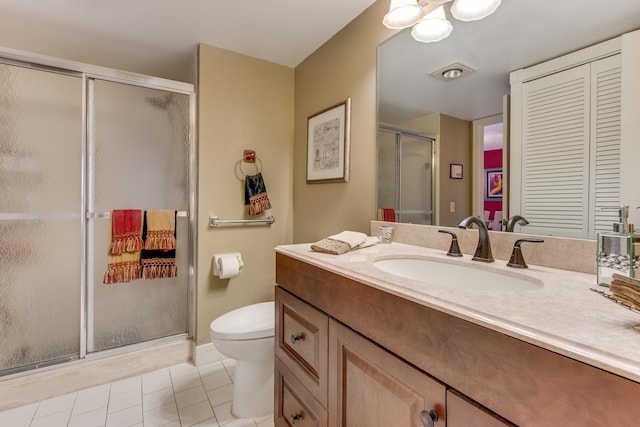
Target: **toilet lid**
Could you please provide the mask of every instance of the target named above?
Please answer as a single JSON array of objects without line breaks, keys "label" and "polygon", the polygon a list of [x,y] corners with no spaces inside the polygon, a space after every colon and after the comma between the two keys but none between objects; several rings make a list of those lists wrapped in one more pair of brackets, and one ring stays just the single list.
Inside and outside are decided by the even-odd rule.
[{"label": "toilet lid", "polygon": [[232,340],[251,339],[270,337],[274,336],[275,312],[275,305],[273,301],[270,302],[260,303],[242,307],[227,313],[213,320],[210,325],[211,334],[213,338]]}]

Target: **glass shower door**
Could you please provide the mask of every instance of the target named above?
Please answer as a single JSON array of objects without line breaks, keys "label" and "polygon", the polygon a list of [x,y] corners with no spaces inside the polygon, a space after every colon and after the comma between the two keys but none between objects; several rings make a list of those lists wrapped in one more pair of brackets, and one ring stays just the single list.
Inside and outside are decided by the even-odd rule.
[{"label": "glass shower door", "polygon": [[377,154],[378,158],[377,183],[377,204],[379,209],[391,208],[395,210],[397,222],[431,225],[433,222],[432,214],[433,206],[433,171],[432,167],[433,151],[433,142],[431,138],[408,135],[399,130],[390,130],[380,128],[378,134]]},{"label": "glass shower door", "polygon": [[[87,224],[90,240],[88,246],[88,291],[87,352],[93,352],[184,333],[188,331],[189,289],[188,285],[189,231],[189,155],[190,151],[189,114],[189,95],[92,78],[89,82],[89,118]],[[179,212],[176,222],[177,247],[176,251],[177,277],[110,284],[104,284],[103,279],[107,265],[107,252],[110,230],[110,212],[115,209],[171,209]]]},{"label": "glass shower door", "polygon": [[82,190],[82,79],[78,76],[0,63],[0,375],[63,361],[78,359],[81,346],[81,294],[83,249]]}]

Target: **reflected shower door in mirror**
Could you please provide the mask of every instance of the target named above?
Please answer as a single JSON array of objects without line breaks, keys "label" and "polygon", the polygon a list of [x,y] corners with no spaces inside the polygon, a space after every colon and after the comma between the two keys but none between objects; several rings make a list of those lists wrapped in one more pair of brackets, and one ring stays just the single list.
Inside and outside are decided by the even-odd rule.
[{"label": "reflected shower door in mirror", "polygon": [[380,126],[378,133],[377,156],[378,160],[377,193],[378,220],[390,222],[397,222],[432,225],[433,221],[433,138],[398,128]]}]

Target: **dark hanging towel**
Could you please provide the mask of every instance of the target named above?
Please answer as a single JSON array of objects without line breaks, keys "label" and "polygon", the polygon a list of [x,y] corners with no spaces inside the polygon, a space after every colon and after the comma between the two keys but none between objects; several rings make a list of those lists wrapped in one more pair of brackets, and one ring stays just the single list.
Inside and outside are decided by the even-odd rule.
[{"label": "dark hanging towel", "polygon": [[[142,279],[170,278],[177,276],[177,268],[175,260],[176,254],[176,244],[175,246],[176,229],[175,225],[176,211],[159,210],[153,211],[145,211],[143,230],[143,239],[146,247],[161,248],[157,249],[142,249],[141,253]],[[157,237],[161,235],[162,245],[157,245]],[[147,245],[147,238],[151,242],[155,239],[156,243]]]},{"label": "dark hanging towel", "polygon": [[250,215],[257,215],[272,207],[271,206],[263,178],[260,172],[255,175],[245,175],[245,205],[249,205],[250,207],[249,211]]}]

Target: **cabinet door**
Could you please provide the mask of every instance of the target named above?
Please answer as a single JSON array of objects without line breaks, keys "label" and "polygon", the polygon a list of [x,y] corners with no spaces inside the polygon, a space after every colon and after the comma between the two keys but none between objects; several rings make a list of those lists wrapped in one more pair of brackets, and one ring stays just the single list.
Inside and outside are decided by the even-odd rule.
[{"label": "cabinet door", "polygon": [[327,376],[328,316],[310,305],[277,287],[276,289],[275,354],[291,371],[297,378],[314,396],[323,406],[327,406]]},{"label": "cabinet door", "polygon": [[348,328],[331,319],[329,323],[329,403],[330,425],[354,427],[384,427],[395,426],[422,427],[421,411],[436,411],[439,420],[435,425],[445,426],[445,386],[427,375]]},{"label": "cabinet door", "polygon": [[448,390],[446,399],[447,411],[447,427],[505,427],[514,425],[505,420],[455,391],[453,390]]},{"label": "cabinet door", "polygon": [[292,373],[285,366],[277,357],[275,360],[275,389],[276,393],[275,400],[274,422],[276,427],[323,427],[327,427],[328,423],[328,417],[326,409],[322,406]]}]

